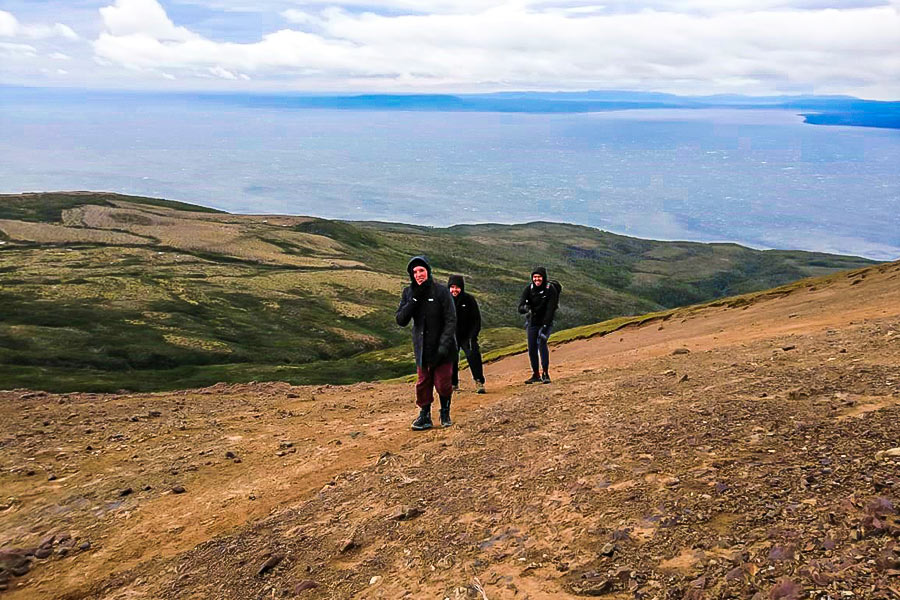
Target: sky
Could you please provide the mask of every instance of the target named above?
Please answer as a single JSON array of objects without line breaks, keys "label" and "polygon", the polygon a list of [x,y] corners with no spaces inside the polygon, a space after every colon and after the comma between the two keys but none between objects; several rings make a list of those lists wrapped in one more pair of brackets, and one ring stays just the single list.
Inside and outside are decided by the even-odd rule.
[{"label": "sky", "polygon": [[900,0],[525,0],[77,0],[0,0],[0,84],[104,89],[457,93],[520,90],[638,90],[693,95],[728,93],[756,95],[807,94],[844,94],[879,100],[900,100]]}]

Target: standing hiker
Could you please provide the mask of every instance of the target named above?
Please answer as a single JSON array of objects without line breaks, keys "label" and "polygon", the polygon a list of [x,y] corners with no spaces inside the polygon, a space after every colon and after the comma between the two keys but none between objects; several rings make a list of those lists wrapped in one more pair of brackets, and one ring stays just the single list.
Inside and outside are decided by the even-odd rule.
[{"label": "standing hiker", "polygon": [[[465,291],[465,283],[462,275],[450,275],[448,282],[449,290],[454,299],[457,319],[456,324],[456,340],[459,347],[465,354],[473,378],[476,384],[476,393],[485,394],[482,358],[477,338],[481,328],[481,317],[478,305],[474,297]],[[454,389],[458,391],[459,377],[459,356],[457,351],[453,365],[452,382]]]},{"label": "standing hiker", "polygon": [[[531,274],[531,283],[526,286],[521,295],[518,310],[522,314],[526,314],[526,323],[528,350],[532,371],[532,375],[525,384],[542,383],[549,384],[551,381],[549,375],[549,352],[547,341],[552,330],[553,321],[558,304],[559,296],[558,284],[551,285],[547,277],[547,270],[543,267],[536,267]],[[539,355],[543,374],[539,373]]]},{"label": "standing hiker", "polygon": [[416,403],[421,411],[412,424],[413,431],[426,430],[432,428],[431,407],[434,398],[433,389],[437,390],[440,401],[440,421],[443,428],[452,425],[450,414],[453,362],[458,353],[455,337],[456,325],[456,315],[453,299],[448,289],[433,280],[430,266],[424,257],[416,256],[409,261],[407,268],[411,284],[404,289],[396,315],[396,321],[401,327],[413,320],[412,335],[418,378],[416,385]]}]

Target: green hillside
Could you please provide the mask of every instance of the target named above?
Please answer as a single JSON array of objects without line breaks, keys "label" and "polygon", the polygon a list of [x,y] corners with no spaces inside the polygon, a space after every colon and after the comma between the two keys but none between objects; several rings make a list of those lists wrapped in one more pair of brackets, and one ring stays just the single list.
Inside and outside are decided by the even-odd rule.
[{"label": "green hillside", "polygon": [[0,194],[0,388],[29,387],[50,390],[160,390],[232,381],[277,379],[300,383],[339,383],[403,375],[413,370],[407,331],[396,326],[393,317],[410,255],[427,254],[441,282],[453,271],[466,275],[468,289],[478,295],[486,323],[485,346],[489,351],[519,340],[521,321],[514,308],[532,267],[542,263],[564,288],[557,329],[584,325],[619,316],[639,314],[767,288],[803,278],[873,264],[864,259],[806,252],[758,251],[736,245],[649,241],[621,236],[586,227],[551,223],[455,226],[441,229],[389,223],[329,221],[305,217],[233,215],[178,202],[101,193]]}]

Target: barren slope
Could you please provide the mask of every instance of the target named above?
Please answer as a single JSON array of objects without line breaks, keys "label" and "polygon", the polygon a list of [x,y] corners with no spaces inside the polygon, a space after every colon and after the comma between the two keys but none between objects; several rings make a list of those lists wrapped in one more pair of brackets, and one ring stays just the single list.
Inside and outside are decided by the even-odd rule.
[{"label": "barren slope", "polygon": [[670,318],[553,348],[554,384],[525,387],[526,358],[520,355],[487,366],[488,395],[465,391],[454,400],[455,426],[418,434],[408,430],[414,412],[411,384],[299,387],[284,384],[238,385],[147,395],[1,393],[5,416],[0,425],[0,558],[8,572],[22,562],[13,548],[52,550],[47,558],[28,559],[30,573],[11,578],[4,598],[134,598],[563,598],[585,596],[616,598],[900,598],[899,516],[900,447],[900,264],[889,264],[799,287],[789,294],[677,313]]}]

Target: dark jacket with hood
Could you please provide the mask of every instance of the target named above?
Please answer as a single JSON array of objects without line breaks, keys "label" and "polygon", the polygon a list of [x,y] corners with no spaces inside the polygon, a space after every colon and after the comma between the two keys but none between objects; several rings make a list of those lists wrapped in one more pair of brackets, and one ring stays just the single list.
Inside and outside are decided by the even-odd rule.
[{"label": "dark jacket with hood", "polygon": [[537,326],[552,325],[556,310],[558,306],[558,295],[555,288],[549,284],[546,268],[537,266],[530,275],[538,274],[542,275],[543,281],[541,286],[534,285],[533,281],[523,290],[518,307],[519,313],[528,315],[528,326]]},{"label": "dark jacket with hood", "polygon": [[[431,267],[423,256],[411,258],[406,269],[410,278],[410,285],[404,288],[399,306],[396,313],[396,321],[402,327],[413,321],[412,334],[416,363],[420,367],[433,367],[452,360],[458,351],[455,339],[456,325],[456,315],[453,299],[447,287],[433,281]],[[429,277],[420,285],[415,282],[412,271],[415,266],[425,266]]]},{"label": "dark jacket with hood", "polygon": [[465,292],[465,283],[462,275],[450,275],[448,282],[448,289],[452,284],[460,287],[461,291],[454,299],[457,319],[456,330],[456,338],[458,342],[475,338],[479,334],[481,327],[481,317],[479,307],[475,299],[472,295]]}]

